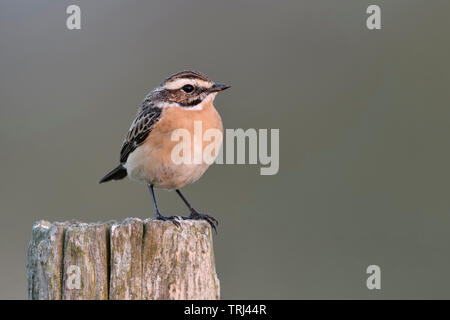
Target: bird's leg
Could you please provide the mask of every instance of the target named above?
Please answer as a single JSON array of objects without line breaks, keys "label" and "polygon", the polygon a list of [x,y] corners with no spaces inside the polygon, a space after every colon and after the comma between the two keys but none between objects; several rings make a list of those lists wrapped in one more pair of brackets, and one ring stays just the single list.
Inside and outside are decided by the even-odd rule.
[{"label": "bird's leg", "polygon": [[174,216],[166,217],[161,215],[158,208],[154,192],[153,185],[148,185],[149,190],[152,196],[153,204],[154,204],[155,212],[156,219],[166,221],[171,221],[178,227],[180,227],[180,223],[175,219],[178,218]]},{"label": "bird's leg", "polygon": [[198,213],[190,204],[178,189],[175,189],[177,193],[189,209],[191,214],[187,217],[181,217],[184,219],[202,220],[206,220],[217,233],[216,226],[218,225],[218,221],[213,217],[209,215],[205,214]]}]

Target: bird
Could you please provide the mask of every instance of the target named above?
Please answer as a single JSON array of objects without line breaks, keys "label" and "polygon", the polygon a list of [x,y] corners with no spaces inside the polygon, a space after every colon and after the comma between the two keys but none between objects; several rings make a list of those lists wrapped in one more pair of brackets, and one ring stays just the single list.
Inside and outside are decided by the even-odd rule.
[{"label": "bird", "polygon": [[[221,117],[213,105],[216,94],[231,87],[230,85],[216,83],[200,72],[187,70],[176,73],[168,77],[157,87],[148,93],[138,110],[136,117],[126,135],[120,151],[119,165],[104,176],[98,183],[103,183],[113,180],[120,180],[127,177],[132,180],[146,184],[152,198],[156,220],[172,221],[176,226],[180,226],[179,219],[206,220],[215,231],[218,221],[210,215],[201,213],[194,209],[181,192],[180,189],[186,185],[194,182],[202,176],[211,164],[204,161],[175,163],[172,158],[172,151],[177,142],[171,138],[173,132],[178,129],[182,129],[194,136],[194,125],[197,120],[201,122],[202,135],[208,129],[219,130],[221,134],[216,146],[220,147],[222,142],[223,125]],[[191,212],[188,216],[165,216],[161,214],[155,196],[155,188],[174,190]],[[202,141],[194,140],[192,147],[204,148]],[[216,157],[218,152],[214,152]]]}]

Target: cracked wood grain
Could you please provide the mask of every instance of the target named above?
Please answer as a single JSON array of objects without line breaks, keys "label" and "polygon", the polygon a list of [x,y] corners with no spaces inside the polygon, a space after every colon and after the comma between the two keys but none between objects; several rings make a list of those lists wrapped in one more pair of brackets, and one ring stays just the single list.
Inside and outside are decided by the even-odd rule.
[{"label": "cracked wood grain", "polygon": [[31,239],[28,250],[28,298],[45,300],[58,299],[109,299],[113,300],[168,299],[220,299],[220,287],[215,267],[211,228],[205,221],[180,221],[181,228],[177,228],[172,222],[148,219],[144,221],[137,218],[128,218],[121,222],[91,223],[38,221],[33,226]]}]

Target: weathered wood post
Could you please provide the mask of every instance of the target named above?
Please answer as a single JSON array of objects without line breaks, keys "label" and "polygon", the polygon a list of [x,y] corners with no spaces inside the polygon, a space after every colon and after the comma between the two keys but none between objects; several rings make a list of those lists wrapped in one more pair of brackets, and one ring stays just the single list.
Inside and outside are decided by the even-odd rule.
[{"label": "weathered wood post", "polygon": [[128,300],[153,299],[219,299],[220,289],[215,267],[211,228],[205,221],[180,221],[181,227],[176,227],[173,223],[149,219],[128,218],[121,222],[91,223],[38,221],[33,226],[28,252],[28,299],[124,299]]}]

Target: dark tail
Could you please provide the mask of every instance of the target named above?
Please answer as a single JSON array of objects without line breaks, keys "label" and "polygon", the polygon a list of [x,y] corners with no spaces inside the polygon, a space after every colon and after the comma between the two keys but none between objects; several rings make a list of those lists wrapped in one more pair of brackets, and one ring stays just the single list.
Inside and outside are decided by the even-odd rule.
[{"label": "dark tail", "polygon": [[112,180],[119,180],[125,178],[127,175],[127,171],[121,164],[114,169],[103,177],[99,182],[99,183],[103,183]]}]

